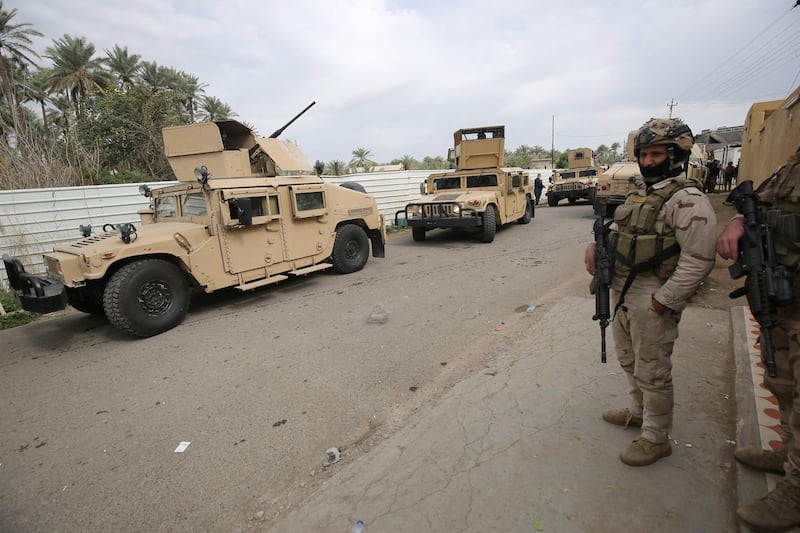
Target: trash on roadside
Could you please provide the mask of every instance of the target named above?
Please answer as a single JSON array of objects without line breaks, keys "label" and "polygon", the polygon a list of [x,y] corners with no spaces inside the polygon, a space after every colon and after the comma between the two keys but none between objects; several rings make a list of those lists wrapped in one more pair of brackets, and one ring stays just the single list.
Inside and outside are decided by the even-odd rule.
[{"label": "trash on roadside", "polygon": [[690,448],[694,446],[690,443],[686,443],[685,446],[685,447]]},{"label": "trash on roadside", "polygon": [[710,328],[713,327],[713,323],[709,322],[705,325]]},{"label": "trash on roadside", "polygon": [[533,313],[535,310],[537,305],[533,304],[529,306],[526,311],[528,313]]},{"label": "trash on roadside", "polygon": [[338,448],[334,447],[328,448],[325,453],[327,461],[332,464],[337,463],[341,458],[341,454]]},{"label": "trash on roadside", "polygon": [[383,308],[382,304],[378,304],[372,311],[368,318],[367,322],[371,324],[385,324],[388,320],[388,312]]},{"label": "trash on roadside", "polygon": [[736,445],[736,440],[730,439],[726,439],[725,442],[730,445]]},{"label": "trash on roadside", "polygon": [[543,522],[536,521],[538,522],[534,522],[533,526],[536,531],[544,531],[544,525],[541,523]]},{"label": "trash on roadside", "polygon": [[176,453],[182,453],[187,449],[191,442],[187,441],[182,441],[176,448],[174,451]]}]

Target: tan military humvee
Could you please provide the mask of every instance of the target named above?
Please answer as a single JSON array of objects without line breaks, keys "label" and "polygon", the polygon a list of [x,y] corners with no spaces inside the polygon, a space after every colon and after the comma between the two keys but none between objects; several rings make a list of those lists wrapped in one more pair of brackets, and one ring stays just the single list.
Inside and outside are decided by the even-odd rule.
[{"label": "tan military humvee", "polygon": [[395,225],[407,224],[412,230],[414,241],[424,241],[427,231],[437,228],[459,228],[478,233],[481,241],[487,243],[492,242],[498,226],[514,221],[523,224],[529,223],[534,216],[534,205],[532,200],[533,186],[529,176],[520,168],[503,168],[504,152],[504,126],[493,126],[457,130],[454,134],[454,148],[449,150],[448,158],[454,166],[455,170],[430,175],[421,185],[422,198],[412,201],[395,214]]},{"label": "tan military humvee", "polygon": [[549,188],[546,193],[548,205],[552,207],[557,206],[561,199],[567,198],[569,203],[573,204],[582,198],[593,204],[596,184],[596,177],[602,169],[594,165],[593,151],[588,148],[568,149],[568,169],[554,172],[553,177],[554,182]]},{"label": "tan military humvee", "polygon": [[357,184],[332,185],[315,175],[277,176],[277,169],[312,170],[295,146],[272,138],[257,138],[249,128],[234,120],[165,128],[163,133],[167,157],[180,183],[152,190],[143,185],[140,190],[151,199],[151,208],[140,211],[141,225],[123,224],[91,235],[44,255],[48,279],[39,278],[25,272],[19,259],[3,256],[10,282],[27,310],[44,313],[63,309],[68,303],[82,312],[106,315],[113,326],[133,335],[147,338],[178,325],[187,313],[190,287],[208,293],[227,287],[247,290],[328,268],[344,274],[360,270],[368,260],[371,240],[373,256],[384,257],[385,226],[374,199]]}]

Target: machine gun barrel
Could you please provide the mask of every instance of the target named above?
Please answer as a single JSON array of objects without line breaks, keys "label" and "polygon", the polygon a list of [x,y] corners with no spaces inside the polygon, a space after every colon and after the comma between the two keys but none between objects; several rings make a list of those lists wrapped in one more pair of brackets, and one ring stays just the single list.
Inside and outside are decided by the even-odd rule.
[{"label": "machine gun barrel", "polygon": [[594,221],[593,231],[595,236],[595,272],[590,287],[590,292],[595,295],[596,311],[592,319],[600,321],[601,337],[601,362],[605,364],[607,360],[606,347],[606,329],[611,319],[610,304],[611,262],[608,254],[607,241],[607,229],[601,216]]},{"label": "machine gun barrel", "polygon": [[317,103],[313,100],[309,105],[285,124],[270,135],[269,138],[276,138],[281,135],[283,131],[313,106]]}]

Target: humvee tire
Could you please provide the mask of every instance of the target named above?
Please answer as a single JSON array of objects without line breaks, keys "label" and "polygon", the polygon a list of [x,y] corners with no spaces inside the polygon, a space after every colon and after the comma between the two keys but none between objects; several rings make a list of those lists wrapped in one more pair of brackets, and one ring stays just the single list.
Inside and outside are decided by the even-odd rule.
[{"label": "humvee tire", "polygon": [[493,242],[496,232],[496,213],[494,205],[487,206],[483,216],[483,222],[480,233],[480,240],[484,243],[489,243]]},{"label": "humvee tire", "polygon": [[187,312],[189,302],[188,285],[183,273],[173,264],[161,259],[143,259],[125,265],[112,275],[105,289],[103,301],[108,320],[117,328],[139,337],[149,337],[175,327],[183,320]]},{"label": "humvee tire", "polygon": [[345,274],[351,273],[362,269],[368,260],[369,252],[369,242],[365,233],[362,228],[354,224],[344,224],[337,230],[332,255],[334,271]]},{"label": "humvee tire", "polygon": [[555,196],[549,195],[547,199],[549,207],[554,207],[558,205],[560,198],[559,198]]},{"label": "humvee tire", "polygon": [[577,200],[577,198],[571,197],[568,198],[568,202],[571,206],[572,205],[576,204]]},{"label": "humvee tire", "polygon": [[365,189],[360,183],[356,182],[345,182],[340,184],[341,187],[357,191],[362,193],[366,193]]},{"label": "humvee tire", "polygon": [[426,232],[425,228],[421,227],[412,227],[412,236],[413,240],[417,242],[421,242],[425,240],[426,236]]},{"label": "humvee tire", "polygon": [[530,199],[527,199],[526,207],[525,212],[523,216],[517,220],[518,224],[526,224],[530,223],[533,217],[533,209],[532,204]]},{"label": "humvee tire", "polygon": [[69,304],[77,310],[87,314],[104,315],[103,296],[103,286],[96,283],[94,285],[87,281],[87,285],[81,288],[66,288]]}]

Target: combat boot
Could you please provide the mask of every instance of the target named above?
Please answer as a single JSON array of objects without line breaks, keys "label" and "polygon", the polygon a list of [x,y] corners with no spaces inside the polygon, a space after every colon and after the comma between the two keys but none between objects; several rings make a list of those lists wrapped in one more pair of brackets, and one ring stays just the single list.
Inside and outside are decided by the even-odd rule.
[{"label": "combat boot", "polygon": [[626,428],[629,426],[640,427],[642,426],[643,420],[641,415],[635,415],[627,408],[622,409],[607,409],[603,411],[602,416],[603,420],[609,423],[622,426]]},{"label": "combat boot", "polygon": [[652,464],[662,457],[666,457],[671,455],[671,446],[669,442],[659,443],[652,442],[640,436],[631,443],[626,450],[621,453],[619,457],[622,462],[631,466],[644,466]]},{"label": "combat boot", "polygon": [[741,463],[749,467],[759,470],[782,475],[785,473],[784,464],[787,459],[787,451],[784,447],[776,450],[765,450],[755,447],[748,447],[734,450],[734,457]]},{"label": "combat boot", "polygon": [[785,478],[778,482],[774,490],[770,491],[766,496],[759,499],[746,506],[740,507],[737,511],[739,518],[752,529],[758,531],[783,531],[800,524],[800,487],[793,485],[789,479]]}]

